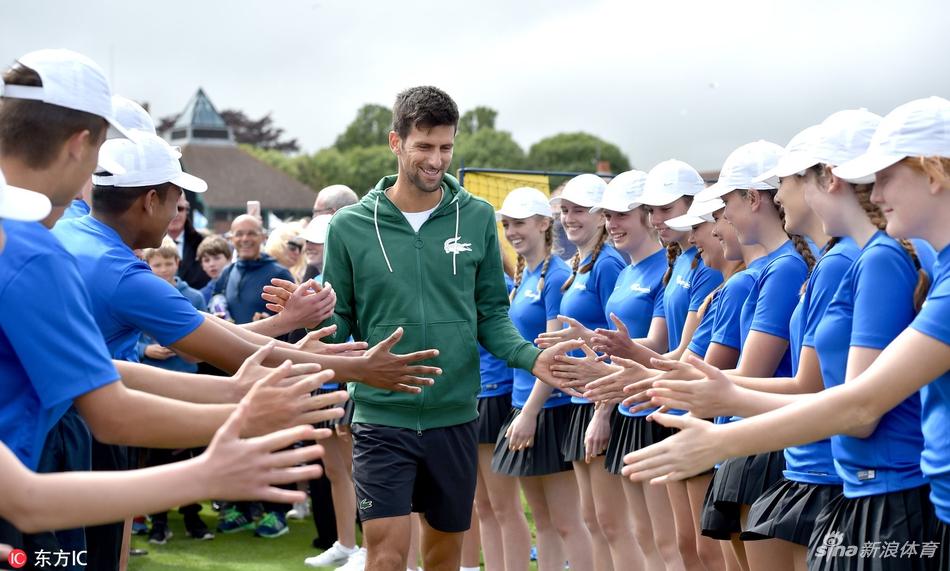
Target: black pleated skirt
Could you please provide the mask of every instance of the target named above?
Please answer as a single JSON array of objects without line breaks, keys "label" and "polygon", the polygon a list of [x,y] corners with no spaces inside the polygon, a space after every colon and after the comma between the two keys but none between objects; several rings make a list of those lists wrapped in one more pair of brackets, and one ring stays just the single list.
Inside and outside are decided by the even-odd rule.
[{"label": "black pleated skirt", "polygon": [[511,409],[511,393],[503,395],[479,398],[477,402],[478,417],[477,432],[479,444],[495,444],[498,438],[499,432],[504,424]]},{"label": "black pleated skirt", "polygon": [[[932,557],[926,557],[923,551],[924,544],[940,541],[934,510],[929,498],[929,485],[885,494],[847,499],[843,494],[834,499],[819,513],[809,546],[808,564],[810,571],[930,571],[947,568],[941,564],[940,555],[946,560],[948,543],[940,544]],[[915,555],[901,557],[901,553],[911,543],[916,543]]]},{"label": "black pleated skirt", "polygon": [[544,409],[538,414],[533,446],[520,450],[509,450],[506,435],[507,429],[520,413],[520,409],[512,409],[499,432],[494,451],[491,470],[501,474],[520,477],[541,476],[572,470],[572,464],[564,460],[561,450],[566,437],[572,406],[565,405]]},{"label": "black pleated skirt", "polygon": [[647,416],[626,416],[618,412],[613,423],[609,442],[606,450],[605,467],[612,474],[619,475],[623,466],[623,457],[629,453],[646,447],[661,441],[675,433],[675,429],[663,426],[657,422],[650,422],[646,420]]},{"label": "black pleated skirt", "polygon": [[750,509],[746,528],[740,535],[740,539],[746,541],[775,538],[805,546],[809,545],[817,518],[822,509],[843,492],[841,485],[810,484],[793,481],[783,478],[757,499]]},{"label": "black pleated skirt", "polygon": [[741,505],[751,505],[773,485],[781,479],[785,467],[784,452],[779,451],[744,457],[732,458],[723,463],[715,473],[705,498],[701,524],[702,535],[727,541],[731,534],[741,532],[739,514]]}]

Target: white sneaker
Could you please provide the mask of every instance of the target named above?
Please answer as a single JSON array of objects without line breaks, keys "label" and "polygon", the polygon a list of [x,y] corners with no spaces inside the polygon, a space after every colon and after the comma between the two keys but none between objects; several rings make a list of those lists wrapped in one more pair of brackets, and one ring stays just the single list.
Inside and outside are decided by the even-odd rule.
[{"label": "white sneaker", "polygon": [[287,512],[287,518],[289,519],[304,520],[310,515],[310,511],[308,501],[293,504],[293,508]]},{"label": "white sneaker", "polygon": [[344,565],[337,567],[336,571],[364,571],[366,562],[367,552],[365,548],[360,548],[352,554]]},{"label": "white sneaker", "polygon": [[336,541],[330,548],[316,556],[306,558],[304,562],[306,566],[315,567],[319,567],[340,565],[348,562],[348,560],[360,550],[356,547],[348,548]]}]

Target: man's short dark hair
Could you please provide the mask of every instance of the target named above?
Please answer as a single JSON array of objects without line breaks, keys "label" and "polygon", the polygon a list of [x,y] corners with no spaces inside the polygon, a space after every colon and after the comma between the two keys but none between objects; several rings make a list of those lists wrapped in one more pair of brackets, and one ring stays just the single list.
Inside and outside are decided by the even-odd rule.
[{"label": "man's short dark hair", "polygon": [[434,127],[447,125],[457,127],[459,119],[459,113],[457,105],[447,93],[433,86],[421,86],[408,89],[398,94],[393,107],[393,129],[401,139],[405,139],[413,128],[428,129]]},{"label": "man's short dark hair", "polygon": [[169,182],[163,184],[138,187],[118,187],[94,185],[92,189],[92,207],[96,212],[114,216],[120,215],[128,211],[134,202],[153,188],[163,204],[167,199],[169,191],[177,186]]},{"label": "man's short dark hair", "polygon": [[[76,133],[86,130],[90,132],[93,141],[99,141],[107,129],[106,119],[93,114],[33,100],[4,98],[0,101],[0,150],[4,155],[21,159],[29,168],[42,169],[50,165],[64,142]],[[41,77],[32,69],[18,64],[3,74],[3,80],[7,85],[42,86]]]}]

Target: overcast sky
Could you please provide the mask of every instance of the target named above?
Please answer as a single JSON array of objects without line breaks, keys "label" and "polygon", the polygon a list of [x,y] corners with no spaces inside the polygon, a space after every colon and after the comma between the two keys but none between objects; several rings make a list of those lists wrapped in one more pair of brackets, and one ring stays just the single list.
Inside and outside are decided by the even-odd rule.
[{"label": "overcast sky", "polygon": [[149,2],[126,0],[0,0],[0,62],[5,66],[24,53],[43,47],[68,47],[92,57],[109,73],[115,92],[150,104],[155,118],[177,113],[201,85],[218,108],[239,108],[255,118],[267,112],[309,152],[331,144],[364,102],[390,105],[398,90],[422,83],[438,85],[453,95],[462,111],[481,104],[498,109],[497,127],[511,132],[523,148],[556,132],[585,130],[618,144],[637,168],[648,169],[665,158],[680,158],[702,170],[719,168],[727,153],[741,144],[763,137],[784,145],[792,135],[837,110],[864,106],[882,115],[904,101],[928,95],[950,96],[950,1],[916,0],[674,1],[482,0],[478,2],[363,0],[165,0]]}]

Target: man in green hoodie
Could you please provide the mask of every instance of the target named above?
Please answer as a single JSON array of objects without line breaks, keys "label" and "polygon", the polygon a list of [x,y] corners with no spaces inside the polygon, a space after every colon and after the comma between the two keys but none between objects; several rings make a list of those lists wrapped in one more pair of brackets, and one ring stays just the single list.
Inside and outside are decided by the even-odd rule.
[{"label": "man in green hoodie", "polygon": [[501,263],[494,211],[489,203],[468,193],[446,170],[450,164],[459,115],[455,102],[445,93],[434,87],[415,87],[397,95],[389,144],[398,161],[398,174],[384,178],[357,204],[340,210],[331,221],[326,241],[324,277],[337,291],[336,313],[323,325],[336,324],[336,341],[352,337],[374,344],[401,328],[404,334],[397,348],[406,352],[435,347],[440,355],[431,362],[442,370],[441,378],[423,387],[405,387],[413,392],[393,392],[354,382],[349,389],[356,406],[352,429],[354,440],[354,469],[359,513],[363,524],[368,570],[405,570],[410,534],[410,511],[422,512],[424,569],[433,571],[458,569],[463,532],[469,528],[477,470],[476,397],[480,389],[478,343],[507,363],[549,380],[553,352],[543,353],[520,336],[508,317],[508,297]]}]

